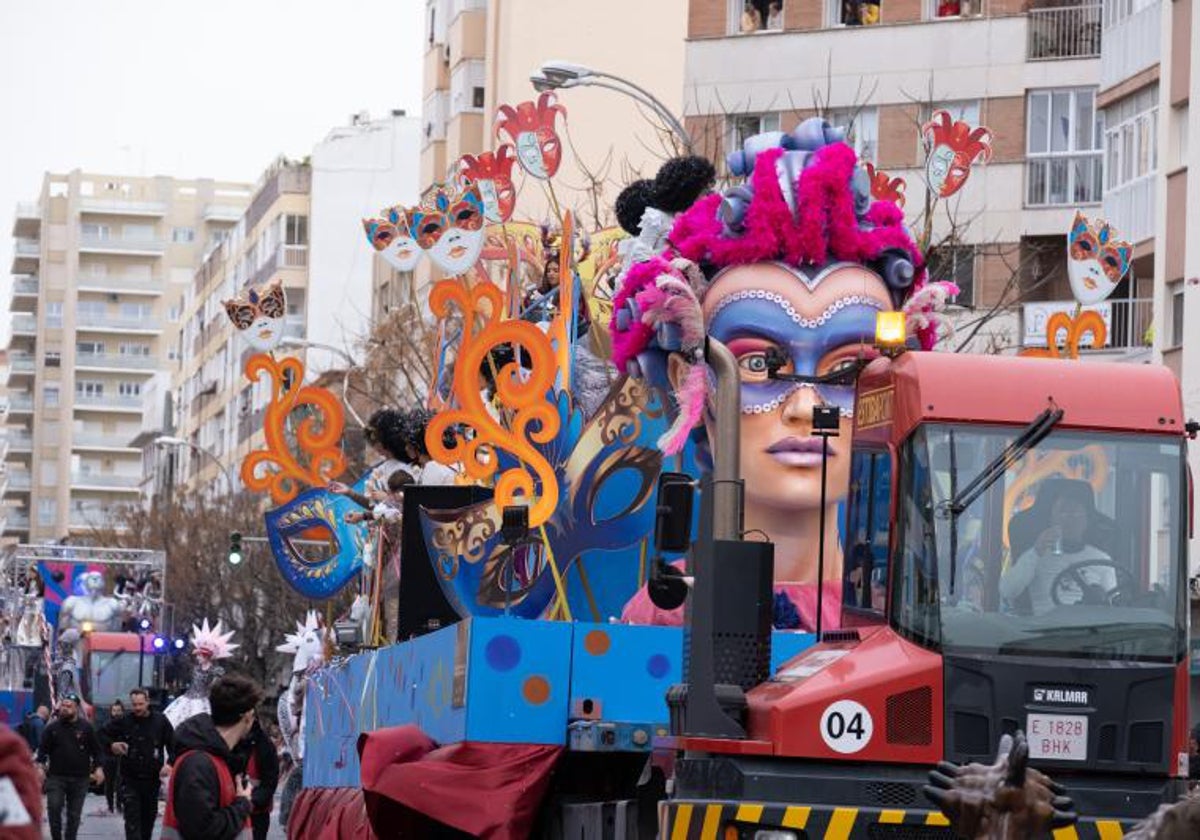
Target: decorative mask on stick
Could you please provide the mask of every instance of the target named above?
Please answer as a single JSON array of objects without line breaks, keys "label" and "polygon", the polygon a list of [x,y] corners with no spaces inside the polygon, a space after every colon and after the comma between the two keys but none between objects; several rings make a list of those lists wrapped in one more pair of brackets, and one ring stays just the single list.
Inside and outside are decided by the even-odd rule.
[{"label": "decorative mask on stick", "polygon": [[266,352],[275,348],[283,338],[286,309],[286,297],[281,281],[277,278],[262,286],[245,290],[243,295],[223,301],[228,317],[249,345],[257,350]]},{"label": "decorative mask on stick", "polygon": [[1118,232],[1102,219],[1091,221],[1078,209],[1068,237],[1068,273],[1073,295],[1081,305],[1096,305],[1108,298],[1129,268],[1132,251],[1130,243],[1117,238]]},{"label": "decorative mask on stick", "polygon": [[926,180],[933,192],[943,198],[954,195],[965,183],[975,162],[986,163],[992,156],[992,133],[987,127],[974,128],[964,121],[954,121],[948,111],[940,110],[933,113],[930,120],[922,126],[922,132],[928,151],[926,166]]},{"label": "decorative mask on stick", "polygon": [[512,156],[513,148],[510,144],[501,144],[495,152],[485,152],[477,156],[465,155],[459,160],[459,174],[477,186],[483,202],[487,221],[497,223],[509,221],[515,206],[516,193],[512,178],[512,168],[517,159]]},{"label": "decorative mask on stick", "polygon": [[411,232],[409,224],[410,209],[399,205],[382,210],[379,217],[362,220],[365,234],[372,246],[389,265],[402,272],[411,271],[419,261],[422,253]]},{"label": "decorative mask on stick", "polygon": [[457,192],[449,185],[440,185],[428,199],[411,212],[411,229],[421,249],[425,251],[438,268],[449,275],[461,275],[470,270],[478,260],[486,238],[484,227],[484,205],[477,184],[466,184]]},{"label": "decorative mask on stick", "polygon": [[495,123],[495,130],[497,137],[503,131],[514,143],[521,167],[533,177],[546,181],[556,174],[562,159],[562,144],[555,127],[556,115],[561,113],[566,119],[566,109],[557,103],[555,95],[548,91],[542,93],[536,102],[528,101],[520,103],[516,106],[501,105]]}]

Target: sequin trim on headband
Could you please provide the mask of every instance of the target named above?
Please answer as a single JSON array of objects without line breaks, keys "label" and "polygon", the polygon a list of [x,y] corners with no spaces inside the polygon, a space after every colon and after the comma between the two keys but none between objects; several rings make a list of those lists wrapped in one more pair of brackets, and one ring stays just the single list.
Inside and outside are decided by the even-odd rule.
[{"label": "sequin trim on headband", "polygon": [[879,310],[884,310],[884,304],[875,298],[858,295],[851,295],[838,299],[818,317],[813,319],[800,315],[783,295],[759,289],[738,291],[722,299],[713,312],[713,317],[727,306],[742,300],[755,299],[767,300],[779,306],[796,325],[808,329],[815,329],[823,326],[838,312],[852,305],[864,305]]}]

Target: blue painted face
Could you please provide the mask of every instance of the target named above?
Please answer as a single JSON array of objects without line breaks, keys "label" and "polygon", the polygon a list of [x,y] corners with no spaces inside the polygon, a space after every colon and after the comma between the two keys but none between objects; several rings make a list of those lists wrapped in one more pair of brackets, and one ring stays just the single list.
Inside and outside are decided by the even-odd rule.
[{"label": "blue painted face", "polygon": [[843,416],[852,416],[855,389],[853,381],[843,384],[810,384],[773,380],[768,377],[766,361],[768,350],[776,349],[787,361],[779,372],[812,376],[829,374],[850,366],[861,358],[876,355],[869,345],[873,342],[876,314],[885,307],[877,298],[854,294],[836,298],[817,318],[804,318],[783,296],[762,290],[744,290],[723,298],[709,321],[708,331],[711,336],[727,345],[738,361],[742,380],[741,403],[743,414],[759,414],[774,411],[800,388],[814,388],[823,401],[837,406]]}]

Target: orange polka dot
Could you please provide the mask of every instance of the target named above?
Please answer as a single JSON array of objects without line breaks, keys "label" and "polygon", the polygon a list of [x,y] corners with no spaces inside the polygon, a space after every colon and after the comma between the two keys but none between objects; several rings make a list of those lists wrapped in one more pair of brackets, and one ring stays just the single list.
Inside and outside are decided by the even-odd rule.
[{"label": "orange polka dot", "polygon": [[611,641],[609,636],[605,630],[590,630],[586,635],[584,641],[584,647],[586,652],[594,656],[601,656],[607,653],[611,645]]},{"label": "orange polka dot", "polygon": [[523,695],[527,702],[533,705],[540,705],[545,703],[549,699],[550,693],[550,684],[543,676],[535,675],[527,678],[523,685]]}]

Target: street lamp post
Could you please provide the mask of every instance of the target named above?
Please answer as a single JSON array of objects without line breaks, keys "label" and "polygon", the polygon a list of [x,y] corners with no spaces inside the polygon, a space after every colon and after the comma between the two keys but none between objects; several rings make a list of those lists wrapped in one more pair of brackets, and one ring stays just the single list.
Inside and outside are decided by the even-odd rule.
[{"label": "street lamp post", "polygon": [[333,345],[298,338],[286,337],[279,343],[281,347],[293,349],[319,349],[328,351],[340,357],[348,365],[342,378],[343,403],[347,410],[360,427],[365,427],[365,423],[355,410],[348,396],[349,377],[352,371],[362,369],[361,365],[347,352]]},{"label": "street lamp post", "polygon": [[182,438],[169,436],[160,436],[153,441],[154,445],[160,448],[176,448],[185,447],[208,457],[214,461],[225,478],[229,489],[230,498],[236,494],[236,486],[229,470],[219,457],[209,450]]},{"label": "street lamp post", "polygon": [[691,137],[668,107],[646,89],[628,79],[571,62],[552,60],[542,64],[538,72],[531,75],[530,80],[536,90],[540,91],[590,86],[612,90],[633,99],[653,111],[679,140],[688,153],[692,153],[694,148]]}]

